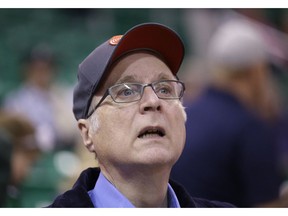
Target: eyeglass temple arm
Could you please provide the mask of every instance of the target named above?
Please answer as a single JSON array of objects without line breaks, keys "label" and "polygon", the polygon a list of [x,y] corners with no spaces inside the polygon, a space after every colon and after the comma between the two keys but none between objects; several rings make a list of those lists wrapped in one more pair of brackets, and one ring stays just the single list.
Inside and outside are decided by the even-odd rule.
[{"label": "eyeglass temple arm", "polygon": [[88,112],[87,119],[88,119],[95,111],[105,99],[109,94],[109,89],[107,89],[105,93],[98,103],[97,104],[90,112],[89,114]]}]

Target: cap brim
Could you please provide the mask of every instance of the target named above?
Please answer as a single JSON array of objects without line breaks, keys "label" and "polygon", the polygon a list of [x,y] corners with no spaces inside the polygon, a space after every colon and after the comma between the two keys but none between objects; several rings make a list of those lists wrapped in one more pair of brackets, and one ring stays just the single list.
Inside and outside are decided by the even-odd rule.
[{"label": "cap brim", "polygon": [[159,54],[165,61],[175,76],[178,71],[184,58],[184,46],[182,41],[179,35],[174,31],[160,24],[154,23],[146,23],[136,26],[125,33],[117,45],[111,57],[110,62],[113,62],[123,55],[134,50],[150,50],[155,52]]}]

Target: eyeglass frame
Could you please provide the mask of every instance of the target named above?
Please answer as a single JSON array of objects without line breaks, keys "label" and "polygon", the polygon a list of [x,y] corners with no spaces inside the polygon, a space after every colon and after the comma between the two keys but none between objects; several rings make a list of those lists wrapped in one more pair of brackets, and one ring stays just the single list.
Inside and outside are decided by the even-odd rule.
[{"label": "eyeglass frame", "polygon": [[[160,81],[156,81],[149,84],[137,83],[120,83],[112,86],[108,88],[107,89],[102,97],[94,108],[87,114],[87,118],[89,118],[101,104],[106,98],[109,94],[111,96],[112,100],[116,103],[129,103],[141,100],[143,96],[145,88],[149,86],[151,87],[155,94],[159,99],[170,100],[180,99],[183,97],[185,89],[185,85],[182,81],[178,80],[158,80]],[[140,98],[136,100],[134,100],[127,102],[117,102],[112,96],[110,92],[111,91],[110,89],[114,87],[119,85],[123,85],[124,84],[137,84],[142,86],[141,91]],[[179,96],[178,97],[170,98],[159,97],[155,91],[154,86],[156,84],[161,82],[175,82],[181,85],[182,87],[182,91],[181,91]]]}]

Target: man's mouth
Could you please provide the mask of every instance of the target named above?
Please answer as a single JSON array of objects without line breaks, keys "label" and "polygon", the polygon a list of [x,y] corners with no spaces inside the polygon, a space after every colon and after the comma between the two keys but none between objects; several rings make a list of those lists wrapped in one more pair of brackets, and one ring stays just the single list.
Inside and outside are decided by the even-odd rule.
[{"label": "man's mouth", "polygon": [[139,133],[138,138],[142,138],[140,139],[147,138],[160,137],[164,137],[165,135],[165,130],[163,128],[157,127],[147,127],[149,128],[145,128]]}]

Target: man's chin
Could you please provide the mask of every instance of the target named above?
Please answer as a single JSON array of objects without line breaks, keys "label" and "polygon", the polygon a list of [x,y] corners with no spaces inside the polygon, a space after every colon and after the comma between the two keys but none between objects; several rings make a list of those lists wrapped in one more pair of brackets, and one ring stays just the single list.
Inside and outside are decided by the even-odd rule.
[{"label": "man's chin", "polygon": [[138,162],[143,164],[147,166],[147,165],[158,166],[173,166],[177,160],[178,157],[177,157],[170,152],[165,151],[165,150],[158,149],[150,152],[148,151],[144,153],[146,154],[139,155],[138,159],[137,160]]}]

